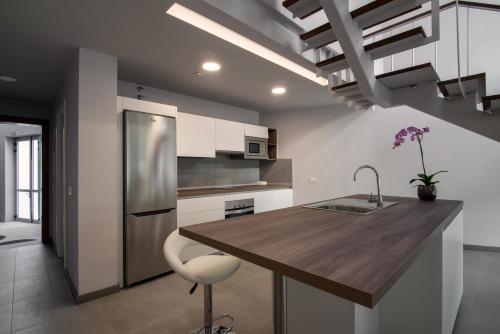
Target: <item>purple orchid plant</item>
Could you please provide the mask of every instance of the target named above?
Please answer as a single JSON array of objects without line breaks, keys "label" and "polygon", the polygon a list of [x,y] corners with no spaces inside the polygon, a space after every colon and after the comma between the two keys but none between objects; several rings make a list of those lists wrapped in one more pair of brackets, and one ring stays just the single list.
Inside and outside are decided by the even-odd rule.
[{"label": "purple orchid plant", "polygon": [[430,132],[429,127],[425,127],[421,129],[412,126],[405,128],[401,129],[395,136],[395,140],[393,145],[393,149],[400,147],[405,141],[406,137],[410,136],[410,141],[417,141],[419,145],[422,165],[423,173],[417,174],[418,178],[410,180],[410,184],[419,181],[426,186],[432,186],[440,182],[438,181],[433,181],[434,176],[440,173],[448,172],[446,171],[441,171],[428,175],[425,167],[423,150],[422,143],[425,134]]}]

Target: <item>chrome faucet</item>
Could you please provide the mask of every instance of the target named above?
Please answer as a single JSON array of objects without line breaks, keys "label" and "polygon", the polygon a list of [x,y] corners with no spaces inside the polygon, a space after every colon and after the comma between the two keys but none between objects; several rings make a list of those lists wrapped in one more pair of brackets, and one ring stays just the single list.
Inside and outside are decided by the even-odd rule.
[{"label": "chrome faucet", "polygon": [[[359,171],[363,169],[371,169],[375,173],[377,185],[377,189],[378,195],[377,193],[377,198],[376,203],[377,201],[377,207],[382,208],[383,206],[383,202],[382,195],[380,189],[380,178],[378,173],[376,169],[373,167],[369,165],[363,165],[359,167],[354,174],[354,181],[356,181],[356,176]],[[371,196],[370,195],[369,202],[371,198]]]}]

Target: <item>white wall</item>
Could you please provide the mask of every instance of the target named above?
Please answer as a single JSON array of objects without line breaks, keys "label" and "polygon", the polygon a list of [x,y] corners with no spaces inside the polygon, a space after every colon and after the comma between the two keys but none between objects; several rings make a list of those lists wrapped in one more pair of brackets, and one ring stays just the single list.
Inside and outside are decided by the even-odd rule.
[{"label": "white wall", "polygon": [[[370,164],[376,167],[381,174],[383,195],[416,196],[416,189],[409,186],[408,181],[421,171],[417,144],[411,142],[396,150],[392,149],[393,136],[401,128],[413,125],[419,127],[429,126],[431,130],[424,144],[427,171],[450,170],[447,174],[439,175],[438,194],[439,198],[464,200],[464,231],[465,243],[489,246],[500,246],[500,224],[498,204],[500,200],[500,175],[497,170],[500,165],[500,144],[468,131],[407,107],[356,112],[342,107],[324,109],[262,114],[262,123],[277,128],[279,137],[279,158],[293,158],[294,188],[295,205],[350,194],[376,192],[375,179],[370,171],[362,171],[356,183],[352,180],[355,169],[362,164]],[[313,184],[309,182],[309,177],[317,177],[317,182]]]},{"label": "white wall", "polygon": [[116,111],[117,107],[117,58],[83,49],[80,49],[79,64],[78,167],[78,227],[79,261],[79,294],[84,294],[118,285],[117,246],[118,239],[117,232],[117,209],[119,198],[117,184],[115,176],[118,169],[118,162],[115,158],[117,154],[117,138],[115,134],[117,119]]},{"label": "white wall", "polygon": [[117,82],[117,58],[79,48],[68,72],[55,105],[60,106],[65,103],[65,163],[67,185],[65,202],[66,222],[65,236],[66,240],[66,267],[79,296],[100,290],[116,286],[118,282],[117,249],[118,251],[117,215],[119,196],[117,189],[116,175],[118,167],[116,126],[117,122],[116,110]]},{"label": "white wall", "polygon": [[[78,291],[79,282],[78,277],[78,170],[78,122],[79,52],[76,51],[72,60],[67,69],[64,81],[61,87],[55,103],[56,106],[65,105],[65,129],[64,134],[65,150],[64,154],[65,160],[63,163],[65,171],[67,186],[64,191],[65,203],[64,213],[65,229],[56,228],[56,230],[63,232],[65,241],[64,262],[65,268],[74,287]],[[72,194],[68,191],[71,186]],[[56,206],[62,210],[62,206]],[[60,200],[56,196],[55,200]],[[55,114],[53,119],[56,119]]]},{"label": "white wall", "polygon": [[190,96],[144,86],[139,84],[131,83],[123,81],[118,81],[118,95],[131,98],[136,98],[138,94],[137,91],[137,86],[141,86],[145,88],[143,95],[145,95],[145,100],[175,106],[177,106],[179,112],[223,119],[252,124],[259,124],[259,114],[258,112],[229,105],[215,102]]}]

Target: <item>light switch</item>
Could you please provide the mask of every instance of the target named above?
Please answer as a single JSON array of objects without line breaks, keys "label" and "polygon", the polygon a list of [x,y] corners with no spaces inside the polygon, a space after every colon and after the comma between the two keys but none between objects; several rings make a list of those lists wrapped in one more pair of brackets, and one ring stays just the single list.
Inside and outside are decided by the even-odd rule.
[{"label": "light switch", "polygon": [[309,180],[310,185],[311,184],[315,184],[317,182],[317,178],[315,177],[310,177]]},{"label": "light switch", "polygon": [[72,186],[68,186],[68,195],[71,196],[73,195],[73,187]]}]

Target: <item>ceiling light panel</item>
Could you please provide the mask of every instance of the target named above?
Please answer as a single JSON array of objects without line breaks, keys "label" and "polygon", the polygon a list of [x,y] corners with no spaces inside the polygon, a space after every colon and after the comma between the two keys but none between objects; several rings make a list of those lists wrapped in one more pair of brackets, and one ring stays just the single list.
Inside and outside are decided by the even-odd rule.
[{"label": "ceiling light panel", "polygon": [[203,64],[202,67],[205,70],[211,72],[219,71],[221,67],[220,64],[219,64],[215,62],[207,62]]},{"label": "ceiling light panel", "polygon": [[277,95],[281,95],[285,93],[286,93],[286,88],[282,87],[274,87],[271,91],[273,94]]},{"label": "ceiling light panel", "polygon": [[316,73],[292,61],[236,32],[227,28],[220,24],[175,2],[167,11],[166,13],[211,34],[248,51],[271,62],[319,84],[324,86],[328,85],[328,80],[322,77],[317,77]]}]

